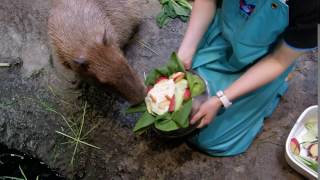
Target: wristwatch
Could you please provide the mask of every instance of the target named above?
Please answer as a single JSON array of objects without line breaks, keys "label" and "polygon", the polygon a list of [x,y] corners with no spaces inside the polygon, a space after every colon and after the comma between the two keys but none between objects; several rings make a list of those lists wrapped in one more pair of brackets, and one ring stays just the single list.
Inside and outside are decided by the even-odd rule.
[{"label": "wristwatch", "polygon": [[226,107],[226,109],[232,105],[232,104],[229,100],[225,95],[222,90],[218,90],[220,91],[217,91],[216,95],[220,100],[222,103],[224,107],[225,109]]}]

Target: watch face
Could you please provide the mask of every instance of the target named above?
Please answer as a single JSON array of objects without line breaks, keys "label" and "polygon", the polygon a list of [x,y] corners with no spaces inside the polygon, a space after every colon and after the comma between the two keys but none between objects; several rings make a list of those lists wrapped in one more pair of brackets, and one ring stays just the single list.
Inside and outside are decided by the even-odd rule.
[{"label": "watch face", "polygon": [[217,94],[218,97],[222,97],[223,96],[223,92],[222,91],[218,91]]}]

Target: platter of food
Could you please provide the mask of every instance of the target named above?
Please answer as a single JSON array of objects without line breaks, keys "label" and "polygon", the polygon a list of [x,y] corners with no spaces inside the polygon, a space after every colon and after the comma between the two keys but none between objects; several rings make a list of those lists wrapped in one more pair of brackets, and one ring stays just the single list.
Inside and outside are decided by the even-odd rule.
[{"label": "platter of food", "polygon": [[150,129],[163,136],[170,137],[179,137],[187,135],[196,129],[196,125],[190,125],[189,123],[191,114],[196,110],[203,101],[207,100],[209,96],[206,83],[201,77],[194,72],[186,71],[177,57],[175,53],[173,53],[170,59],[165,66],[152,70],[145,79],[145,84],[148,88],[147,96],[145,97],[145,101],[138,105],[129,108],[126,112],[133,113],[142,113],[141,117],[137,121],[133,130],[136,134],[141,134]]}]

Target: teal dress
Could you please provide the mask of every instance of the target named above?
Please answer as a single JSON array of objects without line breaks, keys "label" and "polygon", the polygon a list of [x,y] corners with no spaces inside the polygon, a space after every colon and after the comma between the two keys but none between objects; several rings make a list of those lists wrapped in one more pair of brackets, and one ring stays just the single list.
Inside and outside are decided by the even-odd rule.
[{"label": "teal dress", "polygon": [[[200,76],[207,80],[211,95],[214,96],[218,90],[224,90],[242,75],[249,68],[270,52],[276,43],[281,40],[281,36],[288,24],[288,6],[281,0],[224,0],[221,9],[218,10],[212,22],[202,40],[200,44],[193,60],[192,68],[200,74]],[[189,139],[192,144],[210,155],[217,156],[230,156],[245,152],[262,128],[264,119],[272,113],[279,101],[280,96],[282,96],[287,89],[287,85],[285,79],[291,68],[270,83],[234,101],[232,106],[218,114],[209,125],[199,130],[198,133]]]}]

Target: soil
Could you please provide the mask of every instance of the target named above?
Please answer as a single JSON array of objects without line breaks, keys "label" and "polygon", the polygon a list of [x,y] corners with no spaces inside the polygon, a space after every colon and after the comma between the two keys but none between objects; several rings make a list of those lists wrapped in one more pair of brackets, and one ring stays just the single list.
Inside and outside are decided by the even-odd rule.
[{"label": "soil", "polygon": [[[29,156],[40,159],[51,168],[68,179],[218,179],[303,179],[303,177],[289,167],[284,158],[285,151],[284,147],[287,135],[302,111],[309,106],[317,104],[317,66],[316,51],[306,55],[297,61],[295,70],[289,77],[289,88],[273,115],[265,121],[263,132],[259,135],[246,153],[233,157],[220,158],[210,157],[188,146],[183,139],[169,140],[158,138],[152,133],[142,136],[137,136],[132,133],[132,128],[139,115],[125,115],[124,110],[129,106],[125,101],[112,92],[98,87],[82,84],[80,88],[76,88],[73,77],[65,72],[57,65],[53,63],[46,35],[46,22],[50,5],[50,0],[2,0],[0,7],[0,63],[7,62],[12,65],[8,68],[0,68],[0,143],[11,149],[15,149]],[[141,77],[152,69],[164,64],[172,52],[178,48],[187,25],[176,19],[163,29],[159,29],[155,22],[155,17],[160,10],[160,6],[157,0],[141,0],[141,5],[144,9],[143,22],[137,34],[127,48],[126,53],[129,62]],[[81,142],[69,138],[65,136],[80,137]],[[73,130],[68,127],[66,120],[70,125]],[[82,122],[83,127],[80,133]]]}]

